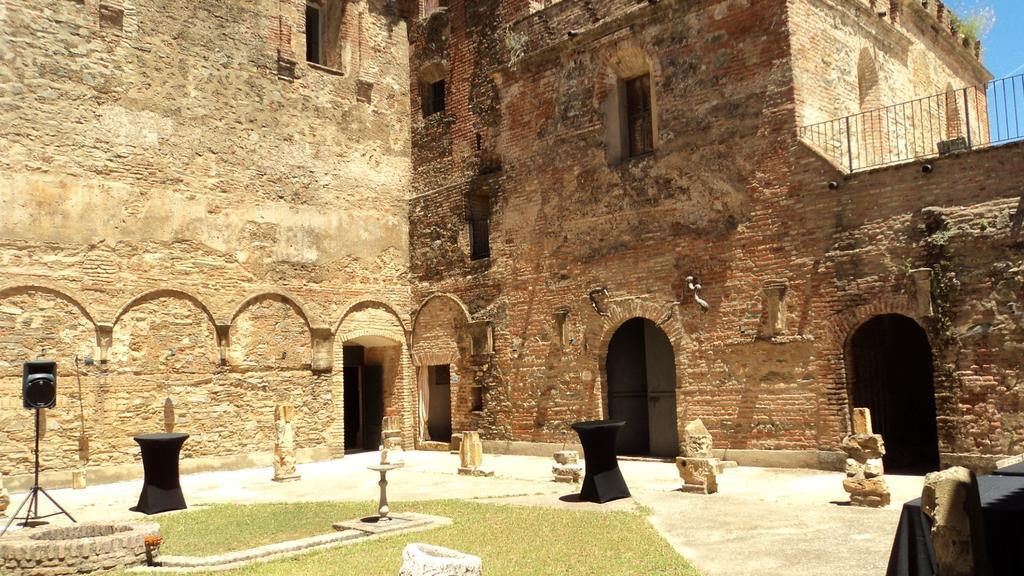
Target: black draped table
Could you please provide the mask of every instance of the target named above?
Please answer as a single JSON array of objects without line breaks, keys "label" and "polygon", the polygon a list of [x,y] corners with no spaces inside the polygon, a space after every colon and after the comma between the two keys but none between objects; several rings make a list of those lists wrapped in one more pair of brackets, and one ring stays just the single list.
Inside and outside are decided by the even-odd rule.
[{"label": "black draped table", "polygon": [[1004,468],[998,469],[992,472],[993,475],[1002,476],[1011,476],[1024,477],[1024,462],[1016,464]]},{"label": "black draped table", "polygon": [[596,421],[579,422],[571,425],[578,435],[584,451],[585,475],[579,499],[599,503],[604,503],[612,500],[629,497],[630,493],[619,468],[616,453],[618,431],[626,421],[598,420]]},{"label": "black draped table", "polygon": [[149,515],[165,511],[186,509],[186,505],[179,482],[179,454],[182,446],[189,435],[184,433],[161,433],[136,436],[134,440],[140,445],[144,469],[144,483],[137,507],[132,509]]},{"label": "black draped table", "polygon": [[[994,576],[1024,575],[1024,478],[1013,476],[979,476],[978,481],[983,518],[987,551]],[[935,576],[937,572],[934,550],[930,536],[931,520],[921,511],[921,501],[920,497],[904,504],[888,565],[887,576]]]}]

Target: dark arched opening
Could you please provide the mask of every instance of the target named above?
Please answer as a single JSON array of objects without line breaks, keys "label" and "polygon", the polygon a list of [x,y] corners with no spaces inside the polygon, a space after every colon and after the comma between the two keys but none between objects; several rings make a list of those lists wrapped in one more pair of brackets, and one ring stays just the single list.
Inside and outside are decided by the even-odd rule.
[{"label": "dark arched opening", "polygon": [[609,415],[611,419],[627,421],[618,438],[618,454],[675,457],[678,453],[678,439],[675,390],[676,386],[674,353],[667,335],[651,321],[644,318],[634,318],[624,323],[614,334],[609,344],[606,366]]},{"label": "dark arched opening", "polygon": [[925,332],[913,319],[897,314],[875,316],[863,324],[852,335],[849,348],[853,380],[852,399],[854,407],[865,407],[871,410],[874,431],[883,436],[887,452],[884,457],[885,471],[918,474],[938,470],[939,459],[932,358],[930,346]]}]

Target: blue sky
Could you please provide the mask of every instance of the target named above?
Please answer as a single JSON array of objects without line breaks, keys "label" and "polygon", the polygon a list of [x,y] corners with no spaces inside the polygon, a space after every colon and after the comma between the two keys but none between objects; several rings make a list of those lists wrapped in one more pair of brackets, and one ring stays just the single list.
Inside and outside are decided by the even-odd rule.
[{"label": "blue sky", "polygon": [[984,63],[996,78],[1024,73],[1024,0],[946,0],[946,4],[961,14],[968,14],[973,9],[980,7],[991,7],[995,13],[995,25],[987,35],[982,39]]}]

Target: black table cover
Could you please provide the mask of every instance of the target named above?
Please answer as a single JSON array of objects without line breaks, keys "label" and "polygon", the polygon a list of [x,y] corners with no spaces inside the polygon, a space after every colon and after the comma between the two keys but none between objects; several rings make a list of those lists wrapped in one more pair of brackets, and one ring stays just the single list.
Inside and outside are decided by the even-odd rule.
[{"label": "black table cover", "polygon": [[182,446],[189,435],[182,433],[162,433],[136,436],[134,440],[140,445],[144,469],[144,483],[137,507],[133,509],[148,515],[166,511],[186,509],[186,505],[179,482],[179,454]]},{"label": "black table cover", "polygon": [[[980,476],[978,481],[988,556],[995,576],[1024,575],[1024,478],[1013,476]],[[921,502],[919,498],[904,504],[888,565],[887,576],[936,576],[937,572],[934,550],[930,536],[931,520],[921,512]]]},{"label": "black table cover", "polygon": [[1016,464],[1000,469],[998,469],[992,472],[993,475],[1004,476],[1024,476],[1024,462]]},{"label": "black table cover", "polygon": [[572,427],[578,434],[584,451],[585,475],[580,494],[580,500],[602,503],[621,498],[629,497],[630,493],[619,468],[616,455],[617,435],[620,428],[625,425],[625,421],[600,420],[574,423]]}]

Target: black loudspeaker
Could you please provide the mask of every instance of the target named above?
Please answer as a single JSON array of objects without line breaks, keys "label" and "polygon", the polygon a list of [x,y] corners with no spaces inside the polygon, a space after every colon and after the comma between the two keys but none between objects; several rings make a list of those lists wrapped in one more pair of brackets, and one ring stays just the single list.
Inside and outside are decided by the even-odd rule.
[{"label": "black loudspeaker", "polygon": [[30,409],[52,408],[56,406],[56,396],[57,374],[56,362],[50,361],[30,361],[23,364],[23,408]]}]

